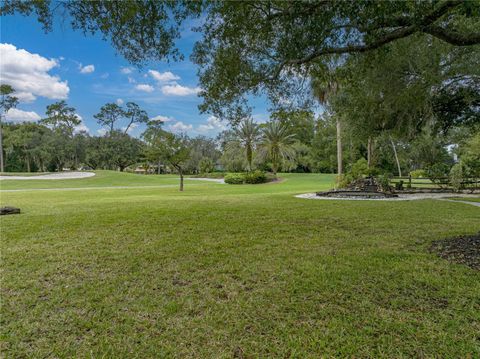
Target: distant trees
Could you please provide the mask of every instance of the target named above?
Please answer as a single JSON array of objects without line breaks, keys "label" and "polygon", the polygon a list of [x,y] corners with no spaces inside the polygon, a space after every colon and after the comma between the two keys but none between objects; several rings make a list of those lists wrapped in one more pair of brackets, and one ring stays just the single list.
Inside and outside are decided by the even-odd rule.
[{"label": "distant trees", "polygon": [[201,173],[205,173],[205,170],[210,169],[209,172],[213,171],[215,164],[220,157],[222,153],[218,150],[216,141],[214,139],[203,136],[198,136],[189,139],[191,152],[190,157],[186,165],[186,170],[192,173],[200,172]]},{"label": "distant trees", "polygon": [[146,111],[140,108],[140,106],[133,102],[127,102],[126,107],[123,114],[128,119],[128,123],[124,130],[124,134],[127,134],[132,125],[145,124],[150,120]]},{"label": "distant trees", "polygon": [[2,119],[5,119],[7,112],[18,104],[18,98],[12,95],[15,91],[11,85],[5,84],[1,84],[0,87],[0,172],[4,172],[4,152],[3,147],[2,124]]},{"label": "distant trees", "polygon": [[100,112],[93,116],[101,126],[108,128],[108,133],[112,133],[114,130],[115,123],[119,121],[123,117],[125,116],[125,111],[118,105],[114,103],[107,103],[101,107]]},{"label": "distant trees", "polygon": [[107,103],[101,107],[99,113],[95,114],[94,117],[101,126],[108,128],[107,133],[112,134],[120,120],[125,119],[127,120],[127,125],[122,128],[116,128],[126,134],[127,134],[130,129],[133,125],[146,124],[149,120],[148,114],[145,110],[141,109],[139,105],[133,102],[127,102],[126,108],[124,108],[115,103]]}]

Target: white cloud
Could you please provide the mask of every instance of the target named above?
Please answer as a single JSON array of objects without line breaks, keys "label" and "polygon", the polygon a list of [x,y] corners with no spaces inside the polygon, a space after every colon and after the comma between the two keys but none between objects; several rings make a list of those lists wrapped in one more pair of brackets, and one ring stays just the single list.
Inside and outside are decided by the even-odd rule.
[{"label": "white cloud", "polygon": [[59,65],[55,59],[47,59],[37,54],[33,54],[23,49],[17,49],[14,45],[3,43],[0,46],[0,82],[3,84],[9,84],[17,91],[16,95],[21,101],[30,102],[36,99],[37,95],[51,99],[65,99],[68,97],[69,89],[67,81],[61,81],[59,77],[50,75],[48,72]]},{"label": "white cloud", "polygon": [[116,104],[120,106],[124,104],[124,100],[120,98],[119,97],[116,101]]},{"label": "white cloud", "polygon": [[169,122],[174,121],[174,119],[170,117],[159,115],[156,116],[149,119],[153,121],[157,121],[159,120],[163,122]]},{"label": "white cloud", "polygon": [[32,93],[26,92],[17,92],[17,90],[14,94],[14,96],[18,98],[20,102],[32,102],[37,98]]},{"label": "white cloud", "polygon": [[207,120],[206,124],[199,125],[197,129],[197,132],[204,134],[215,132],[219,132],[225,130],[226,128],[225,124],[215,116],[210,116]]},{"label": "white cloud", "polygon": [[90,131],[90,129],[83,123],[83,119],[82,116],[77,113],[76,116],[81,122],[80,124],[75,126],[74,129],[74,133],[85,132],[89,133]]},{"label": "white cloud", "polygon": [[90,131],[90,130],[82,121],[82,123],[76,126],[75,125],[74,132],[74,133],[85,132],[89,133]]},{"label": "white cloud", "polygon": [[132,84],[132,83],[136,83],[136,80],[132,77],[128,76],[128,82]]},{"label": "white cloud", "polygon": [[15,108],[11,108],[6,114],[6,119],[13,122],[34,122],[40,120],[41,118],[36,112],[30,111],[25,111]]},{"label": "white cloud", "polygon": [[136,89],[140,91],[147,92],[149,93],[154,91],[154,87],[150,85],[146,84],[139,84],[135,86],[135,90]]},{"label": "white cloud", "polygon": [[[138,127],[138,124],[134,123],[132,124],[131,124],[127,132],[128,133],[130,134],[134,129]],[[124,126],[123,128],[122,126],[122,131],[125,131],[126,130],[126,126]]]},{"label": "white cloud", "polygon": [[181,78],[169,71],[164,72],[162,73],[155,70],[149,70],[148,72],[151,76],[151,77],[157,81],[162,82],[169,82],[173,81],[178,80]]},{"label": "white cloud", "polygon": [[109,73],[107,72],[108,73],[103,73],[100,77],[100,78],[105,79],[107,79],[109,77]]},{"label": "white cloud", "polygon": [[131,74],[133,71],[133,69],[129,67],[122,67],[120,70],[121,73],[124,74]]},{"label": "white cloud", "polygon": [[99,133],[102,137],[103,136],[107,133],[107,130],[103,128],[99,129],[97,131],[98,135]]},{"label": "white cloud", "polygon": [[161,90],[163,94],[167,95],[180,96],[185,96],[197,94],[201,89],[198,87],[193,88],[179,85],[180,84],[174,83],[176,84],[162,86]]},{"label": "white cloud", "polygon": [[177,121],[176,123],[168,126],[168,129],[172,132],[180,133],[189,131],[193,129],[193,126],[190,124],[185,124],[181,121]]},{"label": "white cloud", "polygon": [[269,121],[269,115],[267,114],[253,114],[252,117],[254,121],[254,122],[259,123],[265,123]]},{"label": "white cloud", "polygon": [[81,63],[79,66],[80,73],[84,74],[88,74],[91,73],[95,71],[95,68],[93,64],[84,66],[83,67]]}]

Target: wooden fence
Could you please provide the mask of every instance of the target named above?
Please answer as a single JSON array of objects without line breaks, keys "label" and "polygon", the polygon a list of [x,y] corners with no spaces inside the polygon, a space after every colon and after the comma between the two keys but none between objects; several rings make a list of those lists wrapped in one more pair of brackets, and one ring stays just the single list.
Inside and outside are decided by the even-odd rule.
[{"label": "wooden fence", "polygon": [[[451,188],[450,179],[447,177],[440,177],[435,179],[435,182],[427,178],[414,178],[410,176],[405,176],[401,177],[392,177],[390,181],[391,185],[394,186],[401,181],[403,181],[403,187],[406,188],[432,189],[445,188]],[[480,178],[468,178],[461,182],[463,188],[467,188],[480,189]]]}]

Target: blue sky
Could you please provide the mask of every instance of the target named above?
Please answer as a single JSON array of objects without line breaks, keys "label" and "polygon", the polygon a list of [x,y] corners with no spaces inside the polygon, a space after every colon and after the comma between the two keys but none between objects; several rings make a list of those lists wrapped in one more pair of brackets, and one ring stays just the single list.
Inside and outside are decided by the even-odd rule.
[{"label": "blue sky", "polygon": [[[7,16],[1,18],[0,79],[3,83],[9,83],[15,87],[21,100],[16,110],[10,113],[8,117],[10,121],[38,120],[44,116],[45,106],[64,98],[69,105],[75,107],[83,122],[82,127],[94,135],[102,134],[101,129],[93,117],[105,103],[112,102],[124,103],[134,101],[147,111],[151,118],[159,116],[166,121],[165,128],[175,131],[185,131],[191,135],[202,135],[213,136],[228,125],[206,114],[200,114],[197,107],[201,100],[196,94],[198,90],[197,68],[188,59],[194,43],[200,35],[193,32],[186,26],[178,43],[179,48],[185,55],[185,62],[159,62],[151,63],[140,69],[130,65],[122,56],[117,54],[108,41],[103,41],[99,35],[85,37],[82,33],[71,29],[67,21],[56,20],[53,31],[45,34],[35,17]],[[253,117],[260,121],[265,121],[268,117],[267,105],[263,99],[257,99],[252,102],[254,106]],[[132,129],[131,135],[137,136],[143,131],[142,127]]]}]

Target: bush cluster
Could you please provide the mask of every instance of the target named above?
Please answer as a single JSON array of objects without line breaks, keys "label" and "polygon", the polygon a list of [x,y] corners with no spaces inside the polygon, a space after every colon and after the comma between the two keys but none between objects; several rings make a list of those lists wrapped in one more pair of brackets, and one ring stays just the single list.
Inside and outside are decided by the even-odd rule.
[{"label": "bush cluster", "polygon": [[240,173],[230,173],[226,175],[225,175],[224,179],[225,183],[230,184],[243,184],[245,180],[245,178],[244,174]]},{"label": "bush cluster", "polygon": [[257,170],[256,171],[247,173],[245,175],[245,183],[250,184],[258,184],[267,182],[267,177],[265,173],[261,171]]},{"label": "bush cluster", "polygon": [[256,171],[245,173],[229,173],[224,177],[225,183],[232,184],[259,184],[268,182],[272,180],[272,178],[262,171],[256,170]]}]

